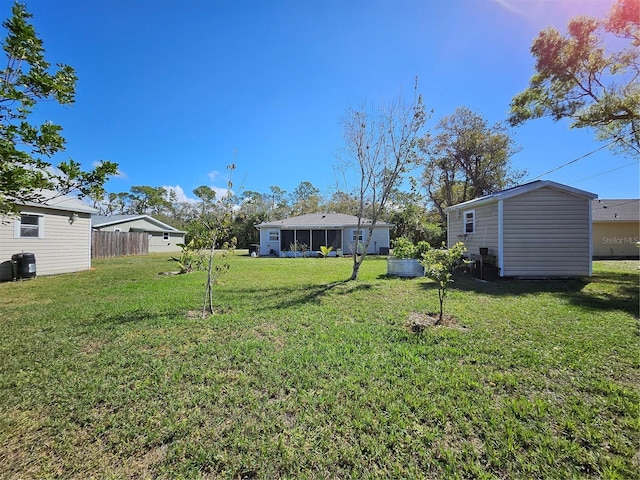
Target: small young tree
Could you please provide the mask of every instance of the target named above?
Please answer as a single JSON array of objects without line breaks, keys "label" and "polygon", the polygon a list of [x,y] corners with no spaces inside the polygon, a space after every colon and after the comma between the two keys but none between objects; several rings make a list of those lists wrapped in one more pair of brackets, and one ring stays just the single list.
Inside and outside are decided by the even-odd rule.
[{"label": "small young tree", "polygon": [[[207,210],[203,207],[202,212],[194,221],[194,237],[190,244],[192,248],[197,250],[199,254],[204,256],[202,264],[206,264],[207,277],[202,310],[202,316],[214,313],[213,304],[213,287],[221,276],[229,271],[229,257],[235,249],[237,239],[233,238],[223,242],[221,248],[217,248],[218,242],[227,237],[231,229],[233,221],[233,196],[231,175],[235,168],[235,163],[226,168],[231,172],[227,185],[227,191],[212,209]],[[193,192],[203,200],[203,204],[212,201],[215,196],[211,195],[212,190],[207,187],[198,187]]]},{"label": "small young tree", "polygon": [[466,249],[462,242],[458,242],[449,249],[446,249],[444,243],[442,249],[434,249],[428,250],[422,255],[423,259],[420,263],[425,267],[425,276],[435,281],[438,288],[439,304],[440,306],[439,317],[435,325],[442,323],[444,302],[447,292],[448,285],[452,280],[453,270],[457,263],[460,262],[462,255]]}]

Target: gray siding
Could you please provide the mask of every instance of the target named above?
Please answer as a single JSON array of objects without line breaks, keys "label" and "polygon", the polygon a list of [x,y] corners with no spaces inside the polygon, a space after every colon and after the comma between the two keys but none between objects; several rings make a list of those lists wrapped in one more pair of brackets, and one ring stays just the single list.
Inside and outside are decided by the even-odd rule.
[{"label": "gray siding", "polygon": [[[449,213],[448,238],[448,247],[460,241],[464,241],[468,254],[478,254],[480,248],[489,247],[489,254],[497,256],[498,252],[498,202],[482,205],[475,207],[460,208],[460,214],[459,217],[456,210]],[[464,231],[464,211],[475,210],[475,232],[467,235],[463,237]]]},{"label": "gray siding", "polygon": [[502,275],[520,277],[586,276],[591,273],[590,238],[590,200],[551,188],[542,188],[503,200],[503,266]]},{"label": "gray siding", "polygon": [[36,272],[37,276],[74,272],[89,269],[91,265],[90,251],[91,247],[91,222],[89,214],[81,213],[73,223],[69,224],[69,212],[35,208],[23,208],[21,212],[43,216],[43,228],[44,236],[40,238],[15,238],[15,226],[16,220],[12,218],[6,218],[4,223],[0,223],[0,280],[10,280],[12,275],[10,261],[13,254],[25,252],[34,254],[36,262]]},{"label": "gray siding", "polygon": [[149,232],[149,253],[174,252],[182,251],[178,244],[184,244],[185,241],[183,233],[173,232],[169,232],[169,239],[164,241],[163,233]]}]

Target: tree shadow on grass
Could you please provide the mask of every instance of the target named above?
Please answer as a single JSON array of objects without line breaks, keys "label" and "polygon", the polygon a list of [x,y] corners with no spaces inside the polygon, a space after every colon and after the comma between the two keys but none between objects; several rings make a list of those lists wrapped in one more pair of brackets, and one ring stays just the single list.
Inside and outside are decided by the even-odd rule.
[{"label": "tree shadow on grass", "polygon": [[286,309],[303,305],[313,304],[320,305],[324,296],[330,293],[334,295],[348,295],[357,291],[366,291],[371,289],[372,285],[357,282],[353,282],[345,280],[319,285],[302,285],[293,290],[286,287],[266,289],[235,289],[236,294],[252,296],[261,301],[257,311]]},{"label": "tree shadow on grass", "polygon": [[107,312],[98,312],[92,319],[85,322],[85,325],[98,326],[113,326],[140,323],[152,323],[185,314],[174,310],[168,311],[151,311],[139,308],[129,311],[122,311],[113,313]]},{"label": "tree shadow on grass", "polygon": [[[639,279],[637,275],[628,273],[601,273],[588,278],[533,280],[501,279],[493,282],[486,282],[466,276],[457,276],[450,288],[461,291],[476,292],[482,294],[500,297],[547,293],[557,295],[564,298],[574,305],[589,310],[621,310],[638,317],[640,300]],[[424,284],[425,289],[437,288],[432,282]],[[587,289],[588,285],[594,288]]]}]

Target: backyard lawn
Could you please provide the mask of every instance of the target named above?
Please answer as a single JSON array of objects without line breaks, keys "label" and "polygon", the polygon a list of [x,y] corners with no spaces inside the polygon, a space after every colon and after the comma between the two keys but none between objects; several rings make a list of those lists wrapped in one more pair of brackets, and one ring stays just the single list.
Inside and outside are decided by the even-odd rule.
[{"label": "backyard lawn", "polygon": [[359,282],[348,282],[351,260],[335,258],[292,259],[232,257],[231,269],[214,291],[218,314],[205,319],[194,314],[203,303],[205,274],[158,275],[178,268],[164,255],[97,260],[92,271],[0,284],[0,478],[167,478],[638,478],[640,474],[639,276],[638,261],[594,262],[594,277],[580,280],[483,282],[461,277],[452,286],[444,308],[457,321],[416,334],[405,325],[412,314],[435,312],[438,308],[437,288],[429,280],[387,278],[385,258],[369,258],[364,262]]}]

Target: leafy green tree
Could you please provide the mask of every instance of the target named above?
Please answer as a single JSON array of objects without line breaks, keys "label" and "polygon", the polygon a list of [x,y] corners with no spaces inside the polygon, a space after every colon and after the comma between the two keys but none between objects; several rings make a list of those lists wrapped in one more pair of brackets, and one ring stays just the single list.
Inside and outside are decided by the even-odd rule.
[{"label": "leafy green tree", "polygon": [[270,186],[270,194],[268,194],[268,202],[269,206],[267,220],[273,220],[286,218],[290,215],[291,211],[287,198],[287,192],[279,187],[277,186]]},{"label": "leafy green tree", "polygon": [[459,107],[453,114],[443,117],[436,126],[436,133],[423,137],[420,142],[420,149],[425,156],[424,172],[421,180],[428,197],[440,214],[442,223],[446,222],[445,208],[449,206],[498,191],[516,184],[525,176],[525,172],[514,170],[511,166],[511,157],[518,149],[506,128],[500,123],[491,125],[481,116],[464,107]]},{"label": "leafy green tree", "polygon": [[358,110],[348,110],[343,120],[343,134],[345,142],[347,160],[355,171],[358,208],[358,230],[367,228],[368,234],[364,245],[355,245],[361,255],[354,255],[351,280],[357,280],[360,267],[365,259],[375,226],[382,217],[391,195],[401,182],[407,172],[417,165],[418,159],[415,149],[419,134],[428,116],[421,97],[417,92],[417,80],[413,102],[405,103],[401,97],[371,114],[365,107]]},{"label": "leafy green tree", "polygon": [[216,192],[211,188],[207,186],[199,186],[192,191],[201,201],[200,210],[201,208],[201,215],[205,215],[207,211],[209,211],[216,197]]},{"label": "leafy green tree", "polygon": [[434,245],[440,245],[445,238],[444,230],[439,222],[439,217],[425,208],[421,203],[409,203],[399,207],[390,213],[388,218],[390,223],[394,225],[392,229],[392,238],[404,237],[408,239],[413,243],[424,241]]},{"label": "leafy green tree", "polygon": [[320,194],[320,190],[308,181],[303,181],[295,188],[293,193],[291,196],[291,207],[293,215],[301,215],[313,213],[317,213],[320,209],[322,201],[322,197]]},{"label": "leafy green tree", "polygon": [[458,242],[450,248],[446,249],[444,244],[442,249],[430,249],[422,254],[423,259],[421,263],[425,268],[425,276],[436,282],[438,288],[439,306],[439,317],[436,325],[442,322],[444,310],[444,302],[448,289],[449,284],[452,280],[454,268],[461,260],[462,254],[466,251],[463,242]]},{"label": "leafy green tree", "polygon": [[268,219],[271,206],[271,198],[269,194],[265,194],[253,191],[245,191],[242,195],[234,218],[232,230],[232,235],[236,237],[238,247],[242,248],[246,248],[253,243],[259,243],[259,233],[255,226],[256,225]]},{"label": "leafy green tree", "polygon": [[133,213],[140,214],[147,214],[157,216],[165,213],[171,209],[172,205],[170,193],[163,187],[153,187],[144,185],[142,186],[132,186],[130,189],[130,195]]},{"label": "leafy green tree", "polygon": [[339,213],[356,216],[358,212],[358,202],[355,196],[340,190],[336,190],[330,197],[325,206],[325,210],[332,213]]},{"label": "leafy green tree", "polygon": [[[609,141],[611,149],[637,158],[640,154],[640,2],[636,0],[618,0],[613,6],[607,18],[602,20],[583,16],[572,19],[569,24],[567,34],[563,35],[552,27],[542,30],[534,41],[531,50],[536,61],[534,74],[527,89],[514,97],[511,103],[510,124],[517,125],[534,118],[549,117],[554,120],[569,119],[573,128],[594,128],[599,139]],[[609,43],[619,48],[615,51],[607,51],[607,34],[612,34],[616,41]]]},{"label": "leafy green tree", "polygon": [[38,102],[54,101],[62,105],[74,104],[77,77],[72,67],[60,64],[54,71],[45,58],[43,44],[29,20],[32,16],[26,9],[25,5],[15,2],[12,8],[12,16],[2,24],[7,34],[2,45],[7,59],[6,67],[0,71],[0,169],[0,213],[17,211],[16,203],[40,200],[39,189],[52,189],[62,194],[76,191],[80,196],[89,195],[95,198],[104,196],[103,186],[108,177],[117,173],[117,164],[110,162],[102,162],[91,171],[83,171],[79,163],[72,160],[60,163],[56,170],[47,159],[64,150],[65,141],[61,134],[62,127],[48,121],[38,125],[30,124],[29,118]]}]

